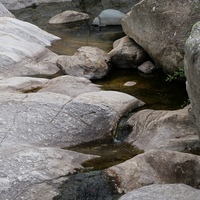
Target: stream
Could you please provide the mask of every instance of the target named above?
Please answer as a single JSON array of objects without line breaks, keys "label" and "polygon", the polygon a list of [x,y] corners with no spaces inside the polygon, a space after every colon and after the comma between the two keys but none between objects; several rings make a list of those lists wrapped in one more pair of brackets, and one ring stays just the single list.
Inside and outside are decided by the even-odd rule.
[{"label": "stream", "polygon": [[[76,0],[72,2],[43,4],[34,8],[32,7],[11,12],[19,19],[32,23],[49,32],[61,38],[61,40],[53,43],[49,49],[60,55],[73,55],[76,50],[83,46],[91,46],[98,47],[108,52],[112,49],[112,45],[115,40],[125,36],[121,26],[112,26],[102,27],[92,26],[91,23],[95,16],[99,14],[104,8],[99,0],[93,1],[85,5],[82,3],[83,1]],[[76,200],[80,199],[85,200],[93,200],[97,199],[101,200],[113,200],[117,199],[122,195],[117,193],[113,181],[104,175],[102,170],[109,167],[125,161],[142,152],[130,145],[122,141],[114,143],[112,138],[107,138],[104,140],[100,140],[68,148],[69,149],[79,152],[93,154],[101,156],[101,159],[94,159],[83,164],[84,170],[76,174],[70,175],[68,180],[64,182],[60,190],[60,194],[54,200]],[[188,98],[184,82],[167,82],[165,74],[158,70],[149,75],[146,75],[134,69],[125,69],[113,68],[104,79],[92,81],[100,86],[104,90],[111,90],[123,92],[132,95],[145,102],[145,106],[142,109],[174,110],[182,108],[187,103]],[[79,11],[86,12],[90,15],[90,19],[86,21],[67,24],[52,25],[48,24],[49,19],[55,15],[69,9]],[[121,123],[121,133],[122,137],[127,134],[130,130],[125,121]],[[117,4],[112,4],[112,8],[124,11],[127,9],[121,7]],[[129,81],[135,81],[136,85],[129,87],[123,85]]]}]

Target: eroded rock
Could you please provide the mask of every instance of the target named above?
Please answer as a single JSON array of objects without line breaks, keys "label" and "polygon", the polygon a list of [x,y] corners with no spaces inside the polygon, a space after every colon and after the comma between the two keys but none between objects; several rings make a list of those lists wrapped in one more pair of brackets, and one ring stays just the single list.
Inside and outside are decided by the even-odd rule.
[{"label": "eroded rock", "polygon": [[105,76],[106,76],[110,69],[109,60],[110,62],[110,57],[107,53],[100,49],[96,47],[92,47],[86,46],[78,49],[76,53],[72,56],[59,56],[57,63],[58,67],[62,70],[63,70],[65,74],[67,74],[80,77],[84,77],[90,79],[99,79]]},{"label": "eroded rock", "polygon": [[148,59],[148,56],[146,52],[137,44],[130,38],[126,36],[114,42],[113,46],[113,50],[110,51],[109,54],[111,58],[111,62],[116,66],[122,68],[135,68],[142,64],[142,63]]},{"label": "eroded rock", "polygon": [[175,150],[182,151],[192,148],[193,144],[200,146],[200,142],[198,142],[198,138],[196,130],[194,125],[192,122],[188,112],[189,107],[186,107],[183,109],[173,111],[147,110],[143,110],[133,115],[128,121],[129,125],[133,127],[131,134],[127,137],[126,141],[132,144],[145,151],[152,149],[171,149]]},{"label": "eroded rock", "polygon": [[106,172],[117,181],[118,185],[119,191],[125,191],[125,192],[145,186],[155,184],[163,184],[182,183],[193,187],[199,189],[200,185],[199,184],[200,178],[198,170],[200,163],[200,157],[196,155],[182,153],[174,151],[162,150],[150,150],[131,159],[125,162],[107,169]]}]

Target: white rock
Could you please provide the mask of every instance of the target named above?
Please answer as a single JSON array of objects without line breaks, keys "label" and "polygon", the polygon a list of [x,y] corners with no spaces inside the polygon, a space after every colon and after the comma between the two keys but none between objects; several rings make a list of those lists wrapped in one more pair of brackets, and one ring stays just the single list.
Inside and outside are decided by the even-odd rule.
[{"label": "white rock", "polygon": [[107,9],[103,11],[93,20],[92,24],[95,25],[101,26],[112,25],[121,25],[121,20],[124,15],[125,14],[117,10],[111,9]]}]

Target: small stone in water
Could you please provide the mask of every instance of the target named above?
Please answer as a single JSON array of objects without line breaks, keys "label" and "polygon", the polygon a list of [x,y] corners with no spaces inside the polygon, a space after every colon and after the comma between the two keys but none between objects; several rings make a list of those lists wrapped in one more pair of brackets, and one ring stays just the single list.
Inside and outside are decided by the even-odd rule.
[{"label": "small stone in water", "polygon": [[136,85],[136,82],[132,81],[129,81],[125,83],[124,86],[132,86]]}]

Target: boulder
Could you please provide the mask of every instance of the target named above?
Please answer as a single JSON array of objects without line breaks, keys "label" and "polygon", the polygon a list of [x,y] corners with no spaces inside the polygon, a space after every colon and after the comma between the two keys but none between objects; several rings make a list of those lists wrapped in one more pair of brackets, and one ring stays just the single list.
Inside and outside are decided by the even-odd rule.
[{"label": "boulder", "polygon": [[16,17],[4,7],[3,4],[0,3],[0,17]]},{"label": "boulder", "polygon": [[200,193],[200,191],[184,184],[154,184],[152,185],[143,187],[132,191],[122,196],[119,200],[165,200],[195,200],[199,199]]},{"label": "boulder", "polygon": [[76,53],[72,56],[59,56],[58,60],[57,61],[57,66],[66,74],[67,74],[80,77],[84,77],[90,79],[99,79],[105,76],[106,76],[110,69],[110,65],[109,64],[110,58],[108,54],[102,50],[96,47],[93,47],[86,46],[79,48]]},{"label": "boulder", "polygon": [[138,70],[146,74],[148,74],[152,73],[155,69],[156,68],[154,64],[152,62],[148,61],[147,61],[143,63],[139,66],[138,65]]},{"label": "boulder", "polygon": [[124,32],[143,48],[150,56],[154,61],[157,67],[161,67],[168,73],[172,73],[178,69],[178,68],[183,67],[184,47],[185,42],[188,37],[191,30],[191,26],[199,20],[200,16],[200,12],[198,12],[200,5],[197,0],[193,1],[187,0],[164,0],[161,4],[159,0],[144,0],[133,6],[131,11],[124,16],[122,20],[122,25]]},{"label": "boulder", "polygon": [[63,12],[59,14],[58,14],[50,19],[49,22],[51,24],[59,24],[72,22],[86,20],[84,19],[89,19],[89,15],[85,13],[69,10]]},{"label": "boulder", "polygon": [[111,58],[111,62],[112,62],[114,66],[122,68],[135,68],[142,64],[142,63],[148,59],[148,56],[146,52],[137,44],[130,38],[126,36],[114,42],[113,46],[113,50],[110,51],[109,54]]},{"label": "boulder", "polygon": [[127,192],[135,189],[154,184],[167,184],[180,183],[188,185],[193,187],[199,189],[200,177],[198,170],[200,166],[200,156],[195,155],[173,151],[165,150],[150,150],[122,163],[109,168],[104,171],[115,180],[117,181],[117,186],[119,191]]},{"label": "boulder", "polygon": [[9,144],[1,145],[0,152],[0,195],[1,199],[14,199],[19,200],[23,199],[36,200],[49,200],[58,195],[59,193],[58,187],[61,185],[62,181],[68,179],[65,177],[71,173],[77,172],[75,171],[82,168],[81,164],[85,161],[95,157],[96,156],[86,155],[70,151],[60,149],[56,148],[49,148],[28,146],[23,144],[14,146]]},{"label": "boulder", "polygon": [[140,111],[133,115],[129,118],[128,123],[132,127],[132,131],[126,139],[126,141],[137,147],[142,150],[147,151],[151,149],[171,149],[179,151],[185,151],[189,149],[196,148],[191,146],[198,145],[200,148],[200,142],[198,139],[197,133],[194,125],[192,122],[188,112],[189,107],[186,107],[183,109],[173,111],[157,110],[144,110]]},{"label": "boulder", "polygon": [[199,82],[200,84],[200,79],[199,75],[200,71],[200,22],[199,22],[194,25],[189,38],[187,40],[185,46],[185,73],[187,81],[187,90],[191,104],[192,107],[191,111],[191,115],[193,119],[193,121],[196,126],[198,132],[199,138],[200,136],[200,89]]},{"label": "boulder", "polygon": [[95,25],[101,26],[114,25],[121,25],[121,20],[124,15],[125,14],[117,10],[111,9],[105,9],[107,10],[103,10],[93,21],[92,24]]},{"label": "boulder", "polygon": [[56,66],[56,62],[59,56],[44,47],[46,46],[50,46],[53,41],[61,39],[57,37],[42,30],[36,26],[29,23],[18,20],[14,18],[2,17],[0,19],[0,31],[1,35],[0,40],[0,76],[5,77],[22,76],[51,75],[57,73],[60,69]]},{"label": "boulder", "polygon": [[126,94],[107,91],[101,92],[97,92],[80,95],[73,99],[66,95],[55,93],[50,93],[46,92],[22,94],[14,93],[1,93],[0,106],[0,135],[1,145],[8,143],[13,145],[18,144],[30,144],[36,146],[51,146],[66,147],[102,138],[108,135],[115,126],[121,116],[131,110],[142,104],[135,98]]}]

